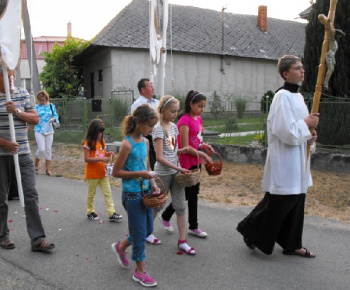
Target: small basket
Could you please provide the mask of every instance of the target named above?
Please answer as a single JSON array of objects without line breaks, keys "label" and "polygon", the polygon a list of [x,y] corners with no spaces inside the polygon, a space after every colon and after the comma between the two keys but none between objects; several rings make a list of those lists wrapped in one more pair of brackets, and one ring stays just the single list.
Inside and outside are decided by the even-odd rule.
[{"label": "small basket", "polygon": [[195,185],[199,183],[200,181],[200,175],[199,160],[199,156],[197,151],[196,150],[197,158],[197,169],[191,170],[190,173],[186,173],[186,174],[179,172],[175,176],[176,179],[179,185],[183,187],[190,187]]},{"label": "small basket", "polygon": [[222,158],[220,154],[215,152],[214,154],[216,154],[219,158],[220,159],[219,162],[214,162],[211,164],[207,162],[205,163],[205,167],[209,175],[213,175],[213,176],[222,174],[221,173],[222,168],[223,164],[222,162]]},{"label": "small basket", "polygon": [[143,196],[143,201],[144,205],[148,208],[157,208],[163,206],[167,200],[166,191],[164,184],[160,178],[155,175],[154,174],[154,178],[156,178],[157,183],[160,183],[162,187],[161,192],[159,195],[147,194],[149,195],[144,194],[142,187],[143,182],[143,178],[140,183],[142,196]]}]

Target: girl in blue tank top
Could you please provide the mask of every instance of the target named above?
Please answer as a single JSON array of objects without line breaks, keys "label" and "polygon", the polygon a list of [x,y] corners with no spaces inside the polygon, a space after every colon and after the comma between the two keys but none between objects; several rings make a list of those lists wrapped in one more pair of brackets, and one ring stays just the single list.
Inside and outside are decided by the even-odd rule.
[{"label": "girl in blue tank top", "polygon": [[125,239],[112,244],[112,250],[116,255],[120,264],[124,267],[129,267],[129,262],[126,256],[126,248],[132,245],[132,254],[131,259],[136,262],[136,268],[133,273],[133,280],[147,287],[156,286],[157,282],[146,272],[144,266],[146,237],[152,234],[153,230],[153,210],[145,207],[142,200],[142,194],[140,184],[142,180],[143,192],[151,195],[150,184],[153,189],[152,192],[159,194],[160,190],[157,186],[153,176],[150,172],[149,160],[148,156],[149,146],[148,140],[143,137],[150,134],[158,120],[156,112],[147,104],[142,104],[134,110],[133,114],[125,117],[123,127],[124,137],[120,151],[117,156],[113,170],[113,176],[122,178],[122,203],[128,215],[129,236]]}]

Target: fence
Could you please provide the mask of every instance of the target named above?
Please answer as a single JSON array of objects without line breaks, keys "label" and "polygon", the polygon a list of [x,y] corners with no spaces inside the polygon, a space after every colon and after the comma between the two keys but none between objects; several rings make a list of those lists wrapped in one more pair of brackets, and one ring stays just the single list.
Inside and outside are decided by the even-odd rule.
[{"label": "fence", "polygon": [[[320,101],[319,107],[320,119],[319,124],[316,130],[318,135],[317,146],[318,149],[329,151],[336,150],[346,151],[350,150],[350,98],[342,98],[323,95]],[[264,98],[261,102],[261,107],[267,118],[267,113],[272,102],[272,98]],[[306,104],[310,112],[313,104],[313,94],[309,93],[304,95]],[[267,146],[266,133],[266,127],[265,125],[264,139]]]},{"label": "fence", "polygon": [[[106,126],[105,134],[107,141],[117,140],[121,140],[121,124],[124,118],[129,112],[133,96],[130,92],[123,92],[123,96],[118,92],[113,92],[110,99],[55,99],[51,100],[56,106],[61,122],[61,128],[55,132],[55,140],[63,142],[80,143],[84,137],[88,124],[92,119],[99,118],[103,120]],[[320,114],[320,121],[317,129],[318,135],[318,149],[335,150],[350,150],[350,99],[329,97],[321,99],[319,110]],[[262,98],[261,100],[253,99],[247,101],[245,115],[250,116],[255,116],[259,122],[252,133],[259,136],[260,141],[267,147],[266,121],[269,108],[273,98]],[[219,117],[234,116],[239,113],[235,110],[234,99],[230,98],[225,98],[223,102],[225,106],[224,111],[220,113]],[[306,94],[306,103],[311,111],[312,96]],[[248,132],[236,132],[227,136],[233,138],[238,135],[243,134]],[[209,140],[215,143],[215,138],[209,135]],[[206,114],[210,114],[207,110]]]},{"label": "fence", "polygon": [[97,118],[102,119],[106,127],[105,134],[107,141],[116,140],[121,140],[121,129],[120,131],[121,124],[125,116],[129,113],[130,107],[129,102],[118,98],[104,99],[82,99],[76,98],[74,99],[51,99],[50,101],[55,104],[60,120],[61,125],[60,129],[55,132],[55,140],[61,142],[80,143],[84,137],[89,123],[92,120]]}]

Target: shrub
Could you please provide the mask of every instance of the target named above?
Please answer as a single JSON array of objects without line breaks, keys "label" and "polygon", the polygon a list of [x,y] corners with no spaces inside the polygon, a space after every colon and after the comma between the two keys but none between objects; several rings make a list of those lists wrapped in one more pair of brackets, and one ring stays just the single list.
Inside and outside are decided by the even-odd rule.
[{"label": "shrub", "polygon": [[114,124],[111,126],[120,126],[126,115],[128,115],[130,108],[126,100],[118,99],[111,99],[110,102],[109,110],[109,114],[111,117],[111,122],[109,123]]},{"label": "shrub", "polygon": [[[273,91],[269,90],[261,97],[261,111],[262,113],[268,113],[268,112],[270,108],[271,103],[275,94]],[[267,109],[268,111],[266,112],[266,106],[267,104]],[[268,104],[265,103],[268,101]]]},{"label": "shrub", "polygon": [[219,117],[220,113],[224,112],[225,108],[225,107],[222,100],[221,101],[221,96],[218,95],[216,91],[215,90],[212,96],[211,95],[212,100],[210,102],[209,100],[210,111],[215,118]]},{"label": "shrub", "polygon": [[241,119],[243,118],[246,110],[246,105],[247,107],[248,100],[241,98],[235,98],[234,103],[238,114],[238,118]]},{"label": "shrub", "polygon": [[183,96],[177,95],[173,95],[179,102],[179,112],[181,112],[183,110],[185,101],[185,97]]},{"label": "shrub", "polygon": [[239,127],[238,126],[237,118],[231,115],[227,115],[225,121],[225,126],[226,130],[230,131],[235,130]]}]

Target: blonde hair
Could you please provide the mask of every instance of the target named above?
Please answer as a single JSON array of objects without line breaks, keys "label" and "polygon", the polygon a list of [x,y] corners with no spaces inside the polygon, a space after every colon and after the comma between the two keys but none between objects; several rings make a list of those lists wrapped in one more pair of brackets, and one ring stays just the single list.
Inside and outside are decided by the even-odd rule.
[{"label": "blonde hair", "polygon": [[156,112],[150,105],[146,104],[142,104],[135,109],[132,114],[125,117],[123,123],[122,128],[124,136],[133,133],[137,125],[138,124],[142,124],[146,123],[152,119],[157,119],[158,121],[158,115]]},{"label": "blonde hair", "polygon": [[44,90],[42,90],[38,92],[36,96],[36,100],[39,101],[38,98],[44,96],[49,103],[49,94]]},{"label": "blonde hair", "polygon": [[180,102],[173,96],[171,95],[166,95],[160,99],[157,109],[158,113],[160,114],[162,109],[164,108],[165,109],[169,104],[178,103]]},{"label": "blonde hair", "polygon": [[179,100],[174,97],[175,96],[169,95],[165,95],[165,96],[161,98],[157,108],[159,115],[160,120],[160,124],[163,129],[165,133],[166,137],[168,137],[168,134],[164,124],[163,118],[163,114],[162,109],[166,109],[170,104],[175,104],[175,103],[179,104]]}]

